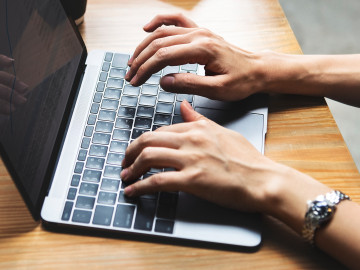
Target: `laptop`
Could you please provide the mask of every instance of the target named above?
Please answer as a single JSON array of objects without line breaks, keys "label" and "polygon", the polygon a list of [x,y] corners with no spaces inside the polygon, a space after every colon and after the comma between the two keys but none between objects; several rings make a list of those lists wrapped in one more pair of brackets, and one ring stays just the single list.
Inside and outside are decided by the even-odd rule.
[{"label": "laptop", "polygon": [[[261,216],[257,214],[242,213],[215,205],[184,192],[163,192],[132,198],[124,196],[125,183],[120,180],[121,163],[126,147],[135,139],[145,132],[150,132],[161,126],[183,122],[178,107],[184,98],[199,112],[224,126],[241,133],[263,154],[267,127],[267,107],[266,96],[258,95],[239,102],[221,102],[198,96],[170,93],[161,89],[159,83],[160,77],[170,73],[185,72],[204,74],[203,67],[193,64],[167,67],[155,74],[141,87],[133,87],[124,80],[130,54],[105,51],[93,51],[88,53],[76,27],[67,17],[58,0],[1,0],[0,5],[0,54],[16,60],[0,67],[2,74],[13,75],[19,82],[10,81],[2,91],[9,94],[0,95],[1,106],[6,109],[0,115],[0,147],[1,157],[35,220],[41,219],[44,224],[89,230],[99,230],[123,233],[140,237],[154,236],[174,241],[178,239],[228,245],[238,247],[257,247],[261,242]],[[138,180],[144,179],[152,174],[173,169],[169,168],[153,168]],[[19,101],[19,94],[24,98]]]}]

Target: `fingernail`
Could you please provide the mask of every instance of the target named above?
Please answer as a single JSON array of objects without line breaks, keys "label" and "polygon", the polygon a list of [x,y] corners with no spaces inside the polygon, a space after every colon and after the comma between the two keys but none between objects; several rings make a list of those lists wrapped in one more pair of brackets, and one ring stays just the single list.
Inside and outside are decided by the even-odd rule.
[{"label": "fingernail", "polygon": [[193,110],[193,108],[189,102],[185,100],[181,103],[185,104],[183,105],[187,107],[187,109],[192,110]]},{"label": "fingernail", "polygon": [[20,95],[16,95],[14,98],[14,103],[21,105],[26,103],[27,102],[27,98],[23,97],[25,96]]},{"label": "fingernail", "polygon": [[18,90],[22,93],[26,92],[26,91],[29,87],[28,85],[21,81],[18,82],[19,88]]},{"label": "fingernail", "polygon": [[125,76],[125,80],[128,81],[129,81],[130,76],[129,72],[130,74],[130,71],[128,71]]},{"label": "fingernail", "polygon": [[132,85],[136,83],[137,79],[137,75],[135,75],[130,82],[131,85],[132,83]]},{"label": "fingernail", "polygon": [[129,170],[127,168],[122,170],[120,175],[121,179],[125,180],[128,174]]},{"label": "fingernail", "polygon": [[125,195],[128,196],[132,196],[133,194],[133,188],[130,186],[129,186],[125,188],[124,191]]},{"label": "fingernail", "polygon": [[167,88],[171,87],[174,83],[175,80],[174,75],[168,75],[164,76],[161,80],[161,85],[163,88]]},{"label": "fingernail", "polygon": [[127,65],[128,64],[129,67],[131,65],[133,61],[133,57],[131,57],[128,61]]}]

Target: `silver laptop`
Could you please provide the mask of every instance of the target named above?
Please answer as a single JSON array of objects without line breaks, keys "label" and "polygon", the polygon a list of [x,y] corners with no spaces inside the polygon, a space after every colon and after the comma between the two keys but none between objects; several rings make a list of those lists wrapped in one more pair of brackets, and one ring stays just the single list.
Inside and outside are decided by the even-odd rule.
[{"label": "silver laptop", "polygon": [[[140,235],[148,235],[166,238],[191,240],[246,247],[257,247],[261,242],[261,219],[259,214],[246,214],[223,208],[182,192],[163,192],[132,198],[124,196],[125,183],[120,180],[121,162],[128,144],[145,132],[150,132],[161,126],[183,122],[178,107],[185,98],[199,112],[219,123],[244,135],[260,152],[264,153],[264,143],[267,126],[267,115],[266,96],[254,96],[240,102],[220,102],[198,96],[170,93],[162,90],[159,85],[160,77],[170,73],[187,72],[203,74],[203,68],[195,64],[167,67],[152,76],[146,83],[139,87],[133,87],[124,80],[129,54],[100,51],[94,51],[87,54],[85,46],[77,30],[67,18],[59,2],[55,0],[14,0],[1,3],[0,13],[1,21],[0,38],[0,54],[16,59],[12,64],[0,67],[3,73],[15,75],[16,79],[24,83],[11,83],[6,88],[11,95],[0,95],[0,102],[9,110],[0,115],[0,144],[1,156],[34,218],[43,220],[44,224],[68,226],[83,229],[96,229]],[[139,179],[140,181],[153,174],[172,169],[168,168],[153,168]],[[19,95],[28,100],[19,101]]]}]

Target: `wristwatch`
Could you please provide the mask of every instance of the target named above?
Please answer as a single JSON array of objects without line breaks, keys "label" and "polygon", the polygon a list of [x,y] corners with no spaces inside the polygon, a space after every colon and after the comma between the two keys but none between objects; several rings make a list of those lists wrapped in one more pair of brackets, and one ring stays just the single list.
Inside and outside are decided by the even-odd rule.
[{"label": "wristwatch", "polygon": [[320,227],[328,222],[333,216],[336,209],[336,205],[340,203],[341,201],[346,200],[350,200],[350,197],[343,193],[337,190],[334,190],[324,195],[320,195],[312,201],[307,201],[308,209],[305,215],[305,221],[302,232],[302,235],[304,239],[314,245],[314,238],[316,230]]}]

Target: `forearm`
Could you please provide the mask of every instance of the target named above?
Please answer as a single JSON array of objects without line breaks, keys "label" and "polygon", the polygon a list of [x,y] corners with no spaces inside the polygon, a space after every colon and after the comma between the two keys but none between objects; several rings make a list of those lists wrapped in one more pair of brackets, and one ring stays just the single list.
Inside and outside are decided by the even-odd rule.
[{"label": "forearm", "polygon": [[292,55],[269,52],[265,52],[260,54],[262,68],[261,68],[264,82],[261,91],[265,92],[278,93],[295,94],[327,97],[342,102],[355,106],[360,106],[360,55]]},{"label": "forearm", "polygon": [[[278,173],[272,178],[272,182],[268,187],[268,200],[270,203],[265,212],[279,219],[296,231],[300,235],[301,235],[307,209],[307,200],[314,200],[317,196],[331,191],[331,189],[310,177],[285,166],[281,165],[276,169]],[[336,211],[333,217],[328,223],[317,230],[315,236],[315,245],[344,264],[355,270],[360,264],[360,247],[358,243],[360,242],[360,207],[357,203],[350,201],[344,201],[339,203]]]}]

